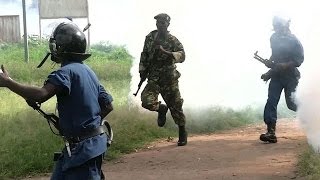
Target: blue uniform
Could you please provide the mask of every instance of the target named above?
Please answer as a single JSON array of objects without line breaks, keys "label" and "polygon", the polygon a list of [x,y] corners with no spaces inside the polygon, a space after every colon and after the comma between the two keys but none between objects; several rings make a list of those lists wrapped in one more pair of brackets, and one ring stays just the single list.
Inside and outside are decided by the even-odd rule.
[{"label": "blue uniform", "polygon": [[292,94],[295,90],[300,78],[300,73],[297,68],[303,63],[304,59],[304,52],[303,47],[298,39],[294,35],[290,33],[286,34],[275,33],[270,37],[270,41],[272,52],[272,56],[269,58],[276,63],[283,63],[292,62],[294,66],[284,70],[271,69],[272,73],[271,80],[269,85],[268,94],[268,99],[264,111],[264,120],[266,124],[276,123],[277,119],[277,106],[280,99],[281,94],[282,90],[284,90],[286,102],[289,109],[296,111],[297,107],[294,101],[293,102]]},{"label": "blue uniform", "polygon": [[[94,72],[85,64],[78,62],[63,63],[60,69],[51,73],[46,82],[57,86],[62,89],[62,93],[57,94],[58,109],[60,120],[60,125],[62,134],[67,137],[73,137],[88,129],[95,128],[101,125],[101,122],[99,101],[103,101],[107,104],[111,103],[113,100],[110,94],[109,95],[100,83]],[[54,180],[75,179],[79,180],[84,179],[101,179],[101,169],[102,157],[107,149],[107,135],[101,134],[70,145],[71,152],[71,156],[70,158],[65,147],[63,150],[63,154],[56,164],[54,172],[51,178]]]}]

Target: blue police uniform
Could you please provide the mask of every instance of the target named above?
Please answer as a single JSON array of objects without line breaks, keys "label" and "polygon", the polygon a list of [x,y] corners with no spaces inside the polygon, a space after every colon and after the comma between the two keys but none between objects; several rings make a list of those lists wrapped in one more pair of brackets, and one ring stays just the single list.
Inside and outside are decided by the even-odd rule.
[{"label": "blue police uniform", "polygon": [[[66,137],[73,137],[78,135],[85,130],[92,129],[99,127],[101,124],[100,110],[99,101],[103,101],[107,104],[111,103],[113,100],[110,94],[109,95],[100,83],[94,72],[86,65],[81,62],[70,62],[63,63],[60,69],[51,73],[46,82],[55,85],[62,89],[62,93],[57,94],[58,109],[60,120],[61,133]],[[63,180],[67,179],[74,180],[101,179],[101,167],[103,155],[107,149],[107,137],[104,133],[84,140],[77,143],[70,144],[71,155],[70,157],[65,147],[63,150],[62,155],[55,165],[55,169],[51,178],[54,180]]]},{"label": "blue police uniform", "polygon": [[272,55],[270,58],[270,60],[276,63],[282,63],[293,62],[294,66],[282,71],[275,69],[271,69],[272,73],[271,80],[269,85],[268,94],[268,99],[264,111],[264,122],[267,124],[271,124],[276,123],[277,119],[277,106],[280,99],[281,93],[283,89],[285,94],[286,103],[289,109],[296,111],[297,107],[294,101],[293,102],[292,94],[295,90],[298,83],[300,77],[300,73],[297,68],[303,63],[304,59],[304,52],[303,47],[300,42],[296,37],[296,36],[290,33],[286,34],[275,33],[270,37],[270,42],[272,51]]}]

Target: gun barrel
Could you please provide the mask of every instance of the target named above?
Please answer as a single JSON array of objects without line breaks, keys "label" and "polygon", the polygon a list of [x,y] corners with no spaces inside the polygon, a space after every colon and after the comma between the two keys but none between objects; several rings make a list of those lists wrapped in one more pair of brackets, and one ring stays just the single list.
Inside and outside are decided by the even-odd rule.
[{"label": "gun barrel", "polygon": [[254,58],[263,63],[266,61],[260,57],[255,56]]},{"label": "gun barrel", "polygon": [[262,57],[258,55],[258,51],[257,50],[254,54],[254,58],[263,63],[266,63],[267,60],[262,58]]},{"label": "gun barrel", "polygon": [[134,96],[138,96],[137,95],[140,89],[140,88],[139,86],[136,92],[137,93],[133,93]]}]

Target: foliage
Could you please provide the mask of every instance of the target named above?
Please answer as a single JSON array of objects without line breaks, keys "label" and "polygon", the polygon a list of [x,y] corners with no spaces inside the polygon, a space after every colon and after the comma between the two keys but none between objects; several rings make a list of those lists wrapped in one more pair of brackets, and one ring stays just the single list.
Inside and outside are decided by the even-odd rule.
[{"label": "foliage", "polygon": [[298,171],[301,176],[306,177],[311,180],[316,180],[320,179],[320,156],[319,152],[315,152],[311,146],[309,146],[309,148],[301,155],[300,155],[298,163]]},{"label": "foliage", "polygon": [[122,46],[111,44],[110,42],[106,41],[102,41],[98,43],[91,46],[91,52],[97,56],[98,57],[104,56],[104,58],[106,58],[110,60],[119,61],[131,61],[133,57],[128,53],[128,51],[125,46],[122,45]]}]

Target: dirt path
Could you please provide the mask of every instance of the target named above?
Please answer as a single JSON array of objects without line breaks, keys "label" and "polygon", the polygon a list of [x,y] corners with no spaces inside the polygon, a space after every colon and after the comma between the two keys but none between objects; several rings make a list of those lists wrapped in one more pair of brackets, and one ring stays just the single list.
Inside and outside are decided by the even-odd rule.
[{"label": "dirt path", "polygon": [[305,136],[299,128],[296,121],[283,120],[278,123],[277,132],[279,139],[277,144],[266,144],[259,142],[258,138],[261,133],[265,131],[264,125],[253,125],[243,128],[226,132],[204,136],[194,136],[189,138],[188,146],[182,147],[177,147],[175,140],[171,142],[163,142],[157,143],[148,149],[135,153],[127,155],[119,160],[105,164],[104,171],[109,180],[156,180],[160,179],[165,180],[200,180],[204,179],[217,180],[262,180],[303,179],[296,176],[296,168],[297,156],[306,146]]},{"label": "dirt path", "polygon": [[296,166],[298,154],[302,152],[307,146],[306,139],[303,133],[298,126],[297,121],[280,120],[277,127],[278,144],[266,144],[258,141],[259,134],[265,131],[264,125],[251,125],[243,128],[216,134],[201,136],[195,136],[189,137],[188,146],[180,147],[176,147],[176,139],[170,142],[165,141],[155,143],[146,148],[135,153],[129,154],[117,160],[105,163],[103,167],[107,180],[200,180],[208,179],[213,180],[272,180],[295,179],[305,179],[296,175]]}]

